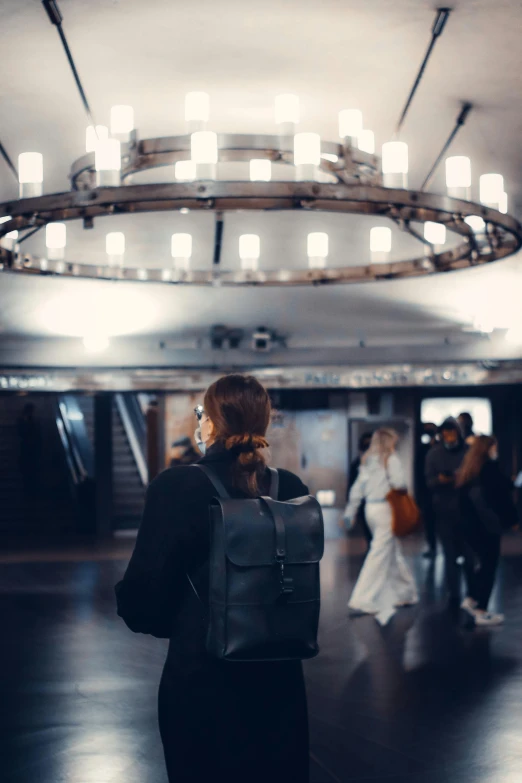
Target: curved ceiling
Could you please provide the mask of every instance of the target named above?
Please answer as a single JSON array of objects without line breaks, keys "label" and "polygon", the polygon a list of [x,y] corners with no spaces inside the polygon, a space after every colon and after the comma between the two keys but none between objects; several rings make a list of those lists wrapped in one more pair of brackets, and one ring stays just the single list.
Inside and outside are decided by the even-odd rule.
[{"label": "curved ceiling", "polygon": [[[434,17],[432,0],[327,0],[320,3],[300,0],[254,2],[195,0],[184,5],[166,0],[60,0],[64,29],[97,121],[107,125],[110,107],[116,103],[132,103],[141,138],[184,133],[183,102],[187,91],[202,89],[211,94],[211,127],[223,132],[273,133],[273,96],[286,90],[300,95],[302,114],[301,129],[318,131],[325,139],[337,139],[337,114],[340,108],[360,107],[379,144],[389,139],[427,46]],[[416,280],[319,289],[184,289],[143,284],[89,282],[4,275],[0,278],[0,328],[6,335],[79,336],[91,312],[113,335],[170,334],[183,338],[200,335],[216,322],[253,329],[261,323],[286,335],[291,346],[350,344],[364,337],[377,342],[444,339],[458,333],[476,317],[493,320],[498,327],[508,327],[521,319],[517,299],[521,284],[520,255],[490,267]],[[503,172],[512,214],[520,218],[522,153],[519,141],[522,129],[522,51],[519,44],[522,8],[518,0],[459,0],[435,49],[401,135],[410,147],[410,185],[418,188],[453,126],[463,99],[475,105],[451,152],[471,156],[476,189],[480,172]],[[44,154],[45,192],[67,190],[69,165],[82,154],[87,121],[57,35],[38,0],[2,0],[4,78],[0,80],[0,139],[14,161],[21,151],[36,150]],[[226,216],[223,263],[237,264],[237,237],[241,233],[259,232],[266,264],[303,265],[308,231],[329,231],[332,265],[366,262],[371,219],[329,215],[241,214]],[[68,237],[68,258],[94,262],[104,257],[104,235],[109,229],[126,231],[129,264],[152,258],[168,264],[170,234],[179,229],[194,233],[194,266],[210,265],[213,237],[213,216],[173,214],[99,219],[90,232],[71,224]],[[18,187],[0,159],[0,201],[15,197]],[[416,241],[395,232],[394,254],[416,255]],[[41,254],[44,241],[42,231],[23,246]],[[430,187],[434,191],[445,191],[441,170]]]}]

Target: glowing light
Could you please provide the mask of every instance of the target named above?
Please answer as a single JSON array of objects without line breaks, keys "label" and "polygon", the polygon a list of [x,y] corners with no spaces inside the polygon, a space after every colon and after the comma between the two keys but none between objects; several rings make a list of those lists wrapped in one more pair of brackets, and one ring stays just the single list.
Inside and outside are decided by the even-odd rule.
[{"label": "glowing light", "polygon": [[294,138],[294,163],[296,166],[301,165],[306,165],[319,166],[321,157],[321,140],[319,134],[313,133],[297,133]]},{"label": "glowing light", "polygon": [[370,232],[370,249],[372,262],[376,263],[388,261],[389,255],[391,251],[392,243],[392,233],[390,228],[381,226],[373,227]]},{"label": "glowing light", "polygon": [[121,147],[119,139],[111,139],[99,140],[95,147],[95,163],[97,183],[98,186],[116,186],[120,184],[121,159]]},{"label": "glowing light", "polygon": [[192,181],[196,179],[196,163],[190,159],[185,161],[178,161],[175,165],[175,176],[176,180],[181,181]]},{"label": "glowing light", "polygon": [[250,162],[250,181],[271,181],[271,161],[263,159],[252,159]]},{"label": "glowing light", "polygon": [[426,241],[436,246],[441,246],[445,244],[446,240],[446,228],[443,224],[427,221],[424,225],[424,237]]},{"label": "glowing light", "polygon": [[192,253],[192,235],[188,233],[176,233],[172,235],[171,242],[171,254],[175,261],[175,266],[185,267],[188,266]]},{"label": "glowing light", "polygon": [[328,256],[329,248],[329,238],[327,233],[321,232],[308,233],[307,242],[307,254],[310,268],[324,268],[326,265],[326,260]]},{"label": "glowing light", "polygon": [[41,196],[43,191],[43,157],[41,153],[33,152],[26,152],[20,154],[18,158],[18,166],[20,189],[20,198]]},{"label": "glowing light", "polygon": [[239,237],[239,254],[241,261],[241,266],[243,270],[254,271],[258,269],[258,263],[260,255],[260,236],[253,234],[244,234]]},{"label": "glowing light", "polygon": [[503,214],[507,214],[508,212],[508,196],[506,192],[501,193],[501,199],[500,199],[498,207],[499,211]]},{"label": "glowing light", "polygon": [[384,185],[388,187],[407,188],[407,175],[409,166],[408,159],[408,145],[404,142],[393,141],[382,144],[382,168]]},{"label": "glowing light", "polygon": [[48,251],[47,255],[49,259],[56,260],[63,259],[66,245],[66,225],[63,223],[49,223],[46,227],[46,246]]},{"label": "glowing light", "polygon": [[218,159],[218,155],[217,136],[215,132],[209,131],[199,131],[191,134],[191,160],[197,164],[216,164]]},{"label": "glowing light", "polygon": [[479,216],[473,215],[465,218],[464,221],[475,233],[480,233],[485,231],[486,224],[483,218]]},{"label": "glowing light", "polygon": [[504,181],[502,175],[493,173],[485,174],[480,177],[480,201],[485,204],[498,206],[502,198],[504,191]]},{"label": "glowing light", "polygon": [[461,188],[467,189],[471,187],[471,162],[469,157],[463,156],[453,156],[446,159],[445,165],[446,171],[446,185],[448,189]]}]

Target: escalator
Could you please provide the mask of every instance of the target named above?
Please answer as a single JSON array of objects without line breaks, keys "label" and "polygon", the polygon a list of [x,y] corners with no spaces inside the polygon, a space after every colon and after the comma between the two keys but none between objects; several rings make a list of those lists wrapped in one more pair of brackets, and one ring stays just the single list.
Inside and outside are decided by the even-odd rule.
[{"label": "escalator", "polygon": [[[4,543],[43,538],[48,540],[76,533],[93,534],[95,529],[94,401],[94,397],[72,394],[33,394],[25,396],[2,394],[0,398],[0,534]],[[133,394],[118,394],[114,397],[112,417],[113,457],[113,530],[136,529],[140,522],[147,484],[145,407],[148,401]],[[35,448],[26,450],[33,458],[21,465],[21,433],[19,421],[27,404],[34,407]]]},{"label": "escalator", "polygon": [[[144,413],[137,394],[116,394],[114,397],[112,415],[113,463],[113,530],[136,529],[140,521],[144,503],[146,486],[148,481],[146,461],[146,429]],[[94,452],[94,398],[90,396],[73,395],[73,398],[82,417],[85,431],[93,454]],[[94,477],[94,466],[90,475]]]}]

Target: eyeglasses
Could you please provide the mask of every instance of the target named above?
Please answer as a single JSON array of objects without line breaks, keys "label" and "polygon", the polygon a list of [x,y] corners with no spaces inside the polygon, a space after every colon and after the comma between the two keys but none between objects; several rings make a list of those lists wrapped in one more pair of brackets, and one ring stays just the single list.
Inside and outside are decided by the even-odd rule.
[{"label": "eyeglasses", "polygon": [[202,405],[199,405],[194,408],[194,412],[197,418],[198,422],[201,422],[202,419],[205,414],[205,413],[204,409]]}]

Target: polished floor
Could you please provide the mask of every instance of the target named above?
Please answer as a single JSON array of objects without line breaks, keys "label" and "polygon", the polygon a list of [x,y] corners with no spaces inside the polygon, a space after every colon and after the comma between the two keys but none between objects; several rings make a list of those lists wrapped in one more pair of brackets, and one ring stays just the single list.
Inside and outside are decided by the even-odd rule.
[{"label": "polished floor", "polygon": [[[329,541],[322,570],[323,602],[320,657],[306,664],[311,730],[311,783],[522,783],[522,556],[519,538],[505,542],[501,576],[494,600],[508,615],[504,629],[476,631],[458,624],[443,610],[440,586],[442,565],[439,559],[433,567],[421,559],[417,543],[410,544],[410,556],[423,595],[420,607],[400,610],[384,627],[371,618],[347,619],[346,603],[362,560],[360,541]],[[165,653],[165,642],[130,633],[114,614],[113,586],[121,574],[132,542],[121,542],[108,549],[56,548],[40,558],[37,550],[0,559],[0,602],[2,619],[1,749],[1,783],[166,783],[156,717],[156,692]]]}]

